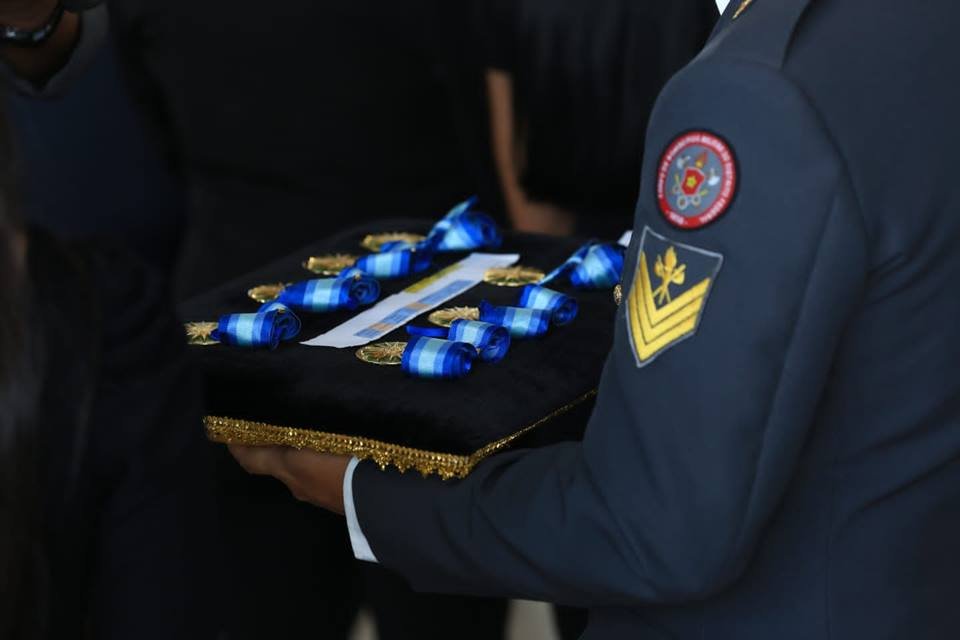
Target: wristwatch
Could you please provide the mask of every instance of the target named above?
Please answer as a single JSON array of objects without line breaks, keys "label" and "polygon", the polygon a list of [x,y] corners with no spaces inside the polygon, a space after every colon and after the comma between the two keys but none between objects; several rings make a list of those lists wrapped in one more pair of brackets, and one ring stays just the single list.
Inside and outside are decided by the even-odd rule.
[{"label": "wristwatch", "polygon": [[63,4],[58,1],[54,9],[42,25],[33,29],[26,29],[5,25],[0,25],[0,44],[4,44],[25,47],[34,47],[42,45],[55,33],[63,17],[65,10]]}]

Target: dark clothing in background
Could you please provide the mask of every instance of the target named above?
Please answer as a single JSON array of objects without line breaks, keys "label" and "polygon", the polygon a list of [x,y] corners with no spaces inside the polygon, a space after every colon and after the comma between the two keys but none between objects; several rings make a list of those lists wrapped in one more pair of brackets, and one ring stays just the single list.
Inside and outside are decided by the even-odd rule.
[{"label": "dark clothing in background", "polygon": [[4,93],[5,114],[10,123],[21,164],[24,216],[31,224],[53,231],[58,237],[76,239],[100,238],[123,245],[163,272],[172,272],[185,226],[182,186],[160,157],[155,144],[144,135],[142,121],[127,93],[113,44],[109,41],[96,55],[87,69],[72,80],[70,91],[59,96],[39,100],[12,92]]},{"label": "dark clothing in background", "polygon": [[321,2],[302,0],[271,4],[267,13],[257,2],[195,2],[188,0],[118,0],[109,3],[112,25],[140,99],[191,187],[191,221],[180,280],[182,294],[200,292],[347,226],[385,217],[419,217],[437,219],[459,200],[479,190],[484,135],[479,62],[471,64],[466,7],[442,0]]},{"label": "dark clothing in background", "polygon": [[80,638],[85,627],[96,640],[214,638],[219,621],[215,577],[219,571],[209,454],[200,430],[200,391],[197,378],[187,370],[182,331],[170,312],[166,289],[134,260],[115,252],[67,247],[36,231],[30,236],[30,276],[36,302],[33,323],[45,333],[45,374],[39,420],[45,500],[43,514],[50,575],[49,638]]},{"label": "dark clothing in background", "polygon": [[[108,2],[121,64],[152,137],[188,188],[187,236],[179,271],[179,294],[197,293],[359,221],[393,216],[439,219],[456,201],[478,191],[486,204],[496,191],[486,150],[486,129],[479,57],[466,39],[466,8],[438,0],[421,0],[401,6],[381,1],[339,3],[297,1],[271,5],[268,12],[258,3],[118,0]],[[357,587],[343,521],[296,501],[274,480],[248,477],[219,446],[214,455],[226,555],[243,559],[236,576],[227,574],[230,604],[228,638],[345,637],[357,605]],[[35,100],[25,100],[21,111],[28,169],[39,187],[28,194],[43,206],[43,221],[53,228],[82,235],[109,227],[137,247],[143,235],[158,238],[165,233],[153,207],[156,190],[146,180],[140,193],[142,213],[129,206],[127,219],[107,222],[104,209],[131,184],[130,171],[142,167],[135,150],[112,143],[128,134],[109,99],[100,112],[85,111],[74,103],[87,78],[80,78],[77,87],[55,103],[37,106],[50,118],[35,117]],[[437,611],[430,597],[413,598],[407,591],[399,596],[434,614],[420,616],[416,633],[449,628],[451,608]],[[381,624],[381,638],[404,638],[402,615]],[[46,188],[63,183],[80,187],[72,204]],[[489,624],[466,630],[486,639],[489,626],[502,625],[503,614]],[[64,150],[59,135],[84,141]],[[101,136],[102,146],[88,143],[92,131]]]},{"label": "dark clothing in background", "polygon": [[632,0],[479,0],[486,66],[510,72],[513,79],[515,107],[526,165],[520,180],[528,197],[557,205],[582,215],[581,226],[588,235],[592,224],[606,225],[604,218],[614,217],[619,231],[629,228],[637,193],[647,122],[655,100],[666,81],[698,53],[718,18],[714,0],[672,0],[666,3]]}]

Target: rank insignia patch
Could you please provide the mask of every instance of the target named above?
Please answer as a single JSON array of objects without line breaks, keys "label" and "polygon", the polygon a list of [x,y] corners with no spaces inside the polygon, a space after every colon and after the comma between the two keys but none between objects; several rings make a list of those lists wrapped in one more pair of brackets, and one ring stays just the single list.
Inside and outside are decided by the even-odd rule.
[{"label": "rank insignia patch", "polygon": [[696,229],[711,223],[725,213],[734,199],[738,180],[736,160],[730,146],[716,135],[701,131],[693,131],[685,134],[673,141],[662,157],[657,178],[657,194],[659,206],[664,216],[673,226],[683,229]]},{"label": "rank insignia patch", "polygon": [[695,334],[713,284],[723,263],[723,255],[687,245],[673,242],[645,227],[641,241],[635,276],[630,294],[624,306],[629,334],[638,367],[645,367],[665,351]]}]

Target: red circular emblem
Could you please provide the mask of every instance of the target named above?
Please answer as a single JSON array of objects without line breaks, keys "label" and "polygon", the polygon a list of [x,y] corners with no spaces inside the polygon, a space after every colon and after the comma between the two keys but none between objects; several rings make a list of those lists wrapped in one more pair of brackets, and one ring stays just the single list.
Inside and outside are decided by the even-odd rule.
[{"label": "red circular emblem", "polygon": [[698,229],[716,220],[727,211],[735,196],[738,176],[735,157],[729,145],[720,137],[704,131],[693,131],[685,134],[673,141],[662,156],[658,174],[657,193],[660,210],[669,222],[680,229]]}]

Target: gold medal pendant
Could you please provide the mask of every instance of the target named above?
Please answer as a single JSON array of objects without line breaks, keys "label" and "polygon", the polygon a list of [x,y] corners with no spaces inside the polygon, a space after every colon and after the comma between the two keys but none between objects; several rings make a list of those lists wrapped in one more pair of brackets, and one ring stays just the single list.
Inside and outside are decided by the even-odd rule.
[{"label": "gold medal pendant", "polygon": [[361,246],[371,252],[379,252],[381,247],[387,243],[398,242],[405,242],[411,244],[416,244],[424,240],[426,237],[422,235],[402,232],[389,232],[391,233],[372,234],[365,237],[361,243]]},{"label": "gold medal pendant", "polygon": [[613,296],[615,303],[618,307],[621,306],[623,298],[623,292],[621,284],[617,284],[613,291]]},{"label": "gold medal pendant", "polygon": [[480,319],[480,310],[476,307],[453,307],[442,309],[435,311],[428,316],[428,321],[437,326],[448,328],[458,319],[477,321]]},{"label": "gold medal pendant", "polygon": [[265,304],[278,298],[280,294],[289,284],[278,283],[263,285],[251,288],[247,293],[248,297],[261,304]]},{"label": "gold medal pendant", "polygon": [[402,357],[408,343],[406,342],[382,342],[361,347],[356,353],[356,357],[364,362],[380,366],[398,366],[402,364]]},{"label": "gold medal pendant", "polygon": [[331,255],[313,256],[309,258],[303,263],[303,267],[307,270],[318,275],[331,277],[339,275],[344,270],[353,266],[357,262],[358,256],[347,254],[329,254]]},{"label": "gold medal pendant", "polygon": [[544,278],[546,274],[542,271],[532,268],[520,266],[488,269],[485,273],[483,279],[486,283],[497,286],[506,287],[519,287],[537,283]]},{"label": "gold medal pendant", "polygon": [[218,323],[212,322],[191,322],[185,324],[185,330],[189,346],[208,346],[220,344],[212,337],[212,333],[218,328]]}]

